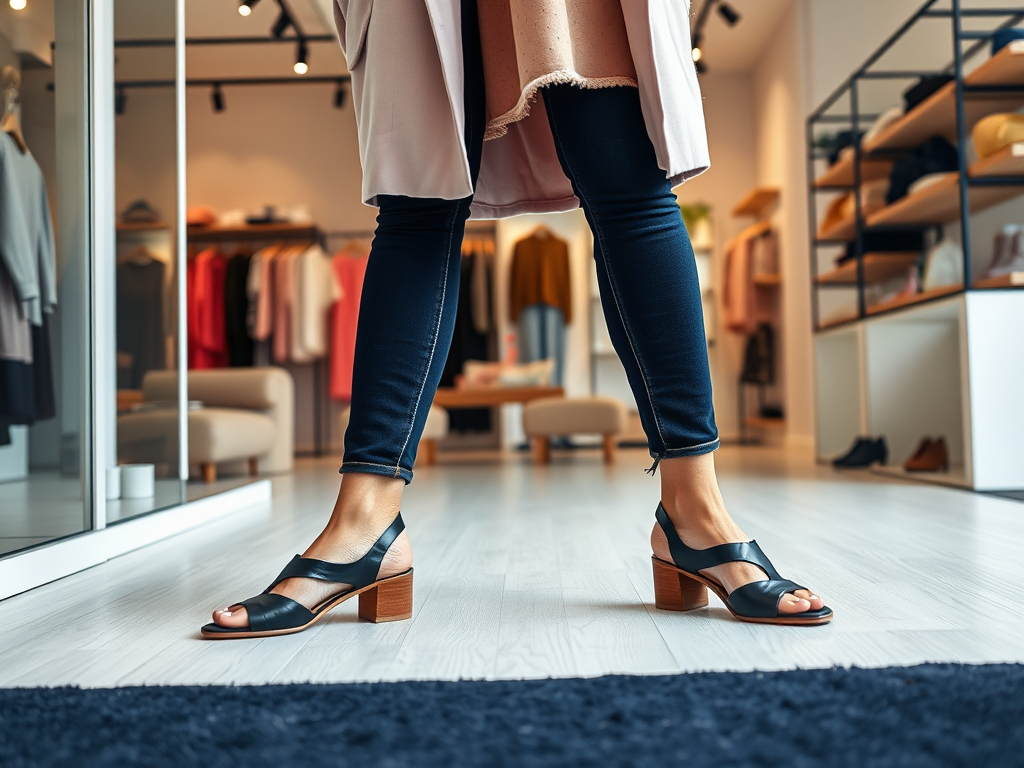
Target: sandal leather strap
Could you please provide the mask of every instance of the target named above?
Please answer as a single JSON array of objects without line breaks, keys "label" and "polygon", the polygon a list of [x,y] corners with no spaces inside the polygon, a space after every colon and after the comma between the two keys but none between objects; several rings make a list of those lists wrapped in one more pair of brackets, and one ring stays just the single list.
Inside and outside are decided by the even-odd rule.
[{"label": "sandal leather strap", "polygon": [[248,619],[248,631],[271,631],[295,628],[306,625],[314,619],[314,613],[296,601],[281,595],[266,593],[248,599],[239,604],[246,608]]},{"label": "sandal leather strap", "polygon": [[304,558],[298,555],[294,556],[271,585],[266,589],[265,594],[285,580],[291,578],[309,578],[323,581],[350,585],[355,589],[360,589],[376,581],[382,561],[390,546],[405,529],[400,513],[391,524],[381,535],[365,556],[352,563],[336,563],[309,558]]},{"label": "sandal leather strap", "polygon": [[749,617],[758,618],[775,618],[779,616],[778,606],[783,596],[788,593],[806,588],[789,580],[782,579],[778,580],[752,582],[737,588],[728,595],[728,602],[731,608],[738,614]]},{"label": "sandal leather strap", "polygon": [[663,506],[659,503],[656,513],[656,518],[667,538],[671,555],[675,565],[685,571],[695,573],[710,568],[732,562],[748,562],[762,569],[771,580],[782,580],[782,576],[777,571],[755,541],[724,544],[702,550],[692,549],[683,543]]}]

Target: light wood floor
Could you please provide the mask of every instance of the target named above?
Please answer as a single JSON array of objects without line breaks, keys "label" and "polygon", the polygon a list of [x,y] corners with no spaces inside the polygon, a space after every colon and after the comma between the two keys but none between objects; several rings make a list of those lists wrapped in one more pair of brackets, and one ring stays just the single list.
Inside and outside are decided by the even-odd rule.
[{"label": "light wood floor", "polygon": [[274,501],[0,603],[0,685],[106,685],[538,677],[862,665],[911,664],[926,661],[1024,661],[1024,625],[1020,597],[1024,592],[1024,504],[950,489],[882,480],[867,474],[838,475],[806,458],[773,449],[732,448],[717,454],[723,489],[735,517],[761,544],[783,573],[820,591],[837,613],[826,628],[783,628],[741,624],[730,619],[719,603],[687,615],[654,610],[648,541],[659,485],[641,471],[650,461],[642,452],[624,452],[617,468],[605,470],[597,453],[577,452],[539,470],[517,455],[498,463],[467,461],[420,470],[406,497],[404,513],[417,555],[414,620],[380,626],[356,622],[354,601],[305,634],[266,640],[214,642],[199,640],[198,631],[211,609],[259,592],[320,530],[337,488],[336,460],[303,461],[294,475],[274,481]]}]

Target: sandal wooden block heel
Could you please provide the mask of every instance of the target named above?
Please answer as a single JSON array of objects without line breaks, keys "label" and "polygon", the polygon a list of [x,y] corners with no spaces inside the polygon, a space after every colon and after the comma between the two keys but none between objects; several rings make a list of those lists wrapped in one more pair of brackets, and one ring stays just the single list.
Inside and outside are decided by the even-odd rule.
[{"label": "sandal wooden block heel", "polygon": [[652,558],[654,577],[655,607],[660,610],[677,611],[688,611],[707,606],[709,602],[707,586],[682,574],[656,558]]},{"label": "sandal wooden block heel", "polygon": [[412,615],[413,593],[413,574],[411,569],[407,573],[378,583],[375,587],[359,594],[358,613],[360,619],[376,623],[405,620],[410,619]]}]

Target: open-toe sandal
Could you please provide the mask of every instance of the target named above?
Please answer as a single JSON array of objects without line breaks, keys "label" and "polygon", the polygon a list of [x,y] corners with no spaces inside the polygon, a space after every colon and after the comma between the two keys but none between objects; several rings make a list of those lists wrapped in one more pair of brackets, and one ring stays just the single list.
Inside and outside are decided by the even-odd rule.
[{"label": "open-toe sandal", "polygon": [[[412,618],[413,568],[392,577],[377,579],[381,563],[390,546],[405,528],[400,513],[365,556],[354,562],[342,564],[295,556],[271,585],[262,594],[233,605],[232,610],[243,607],[247,610],[249,626],[239,628],[227,628],[212,622],[201,628],[202,636],[211,639],[234,639],[267,637],[295,633],[305,630],[338,605],[355,596],[359,597],[358,618],[374,622],[396,621]],[[280,582],[292,578],[307,578],[351,586],[351,588],[329,598],[311,610],[292,599],[271,592]]]},{"label": "open-toe sandal", "polygon": [[[684,611],[706,606],[708,602],[707,589],[713,590],[736,619],[745,622],[801,626],[825,624],[833,618],[833,612],[828,606],[795,614],[780,614],[778,607],[783,595],[807,588],[781,577],[755,541],[724,544],[701,550],[692,549],[683,543],[663,506],[659,504],[656,517],[668,540],[672,563],[653,557],[656,609]],[[716,580],[699,572],[704,570],[732,562],[748,562],[764,571],[769,579],[749,583],[729,592]]]}]

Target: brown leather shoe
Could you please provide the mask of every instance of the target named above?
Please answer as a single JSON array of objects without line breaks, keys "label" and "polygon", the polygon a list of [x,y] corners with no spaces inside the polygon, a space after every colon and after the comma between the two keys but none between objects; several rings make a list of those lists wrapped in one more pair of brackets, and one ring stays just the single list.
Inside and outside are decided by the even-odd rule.
[{"label": "brown leather shoe", "polygon": [[909,472],[929,472],[948,471],[949,467],[948,451],[943,437],[934,440],[925,436],[914,453],[904,464],[904,469]]}]

